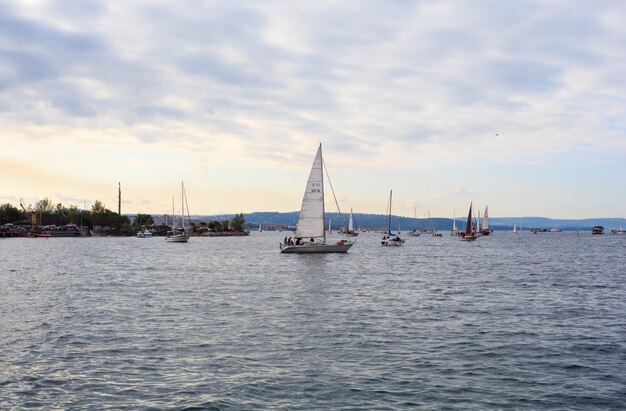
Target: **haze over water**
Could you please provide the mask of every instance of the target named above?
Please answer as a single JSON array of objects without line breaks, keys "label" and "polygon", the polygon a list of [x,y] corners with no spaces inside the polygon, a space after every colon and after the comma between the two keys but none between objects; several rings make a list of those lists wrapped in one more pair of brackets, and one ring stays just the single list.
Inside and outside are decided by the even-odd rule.
[{"label": "haze over water", "polygon": [[411,238],[401,248],[381,248],[378,233],[362,234],[347,255],[280,255],[277,246],[286,233],[264,232],[245,238],[192,238],[188,244],[169,244],[161,238],[0,239],[0,408],[135,408],[288,409],[527,409],[626,410],[626,279],[626,237],[567,233],[521,234],[502,233],[467,244],[447,236]]}]

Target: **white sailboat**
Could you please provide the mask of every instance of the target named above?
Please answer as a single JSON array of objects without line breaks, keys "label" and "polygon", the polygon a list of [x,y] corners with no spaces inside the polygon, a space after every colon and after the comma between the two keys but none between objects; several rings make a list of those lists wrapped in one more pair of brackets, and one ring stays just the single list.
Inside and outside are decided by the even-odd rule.
[{"label": "white sailboat", "polygon": [[185,226],[185,209],[187,212],[187,216],[190,224],[190,220],[188,207],[184,185],[184,183],[181,183],[181,209],[182,231],[178,230],[175,225],[175,218],[174,201],[174,197],[172,200],[173,207],[172,210],[172,230],[167,232],[165,239],[169,242],[184,243],[188,242],[190,236],[190,232],[186,231]]},{"label": "white sailboat", "polygon": [[332,234],[332,219],[329,218],[328,229],[328,234]]},{"label": "white sailboat", "polygon": [[453,212],[453,227],[450,234],[452,236],[458,236],[459,234],[459,232],[456,223],[455,209]]},{"label": "white sailboat", "polygon": [[295,241],[281,243],[280,246],[281,253],[344,253],[348,251],[354,243],[347,240],[339,240],[335,243],[330,244],[326,242],[326,233],[324,225],[325,218],[324,197],[324,187],[322,149],[322,145],[320,144],[313,162],[303,198],[300,213],[298,225],[295,234]]},{"label": "white sailboat", "polygon": [[516,223],[514,223],[513,234],[517,234],[517,228]]},{"label": "white sailboat", "polygon": [[387,232],[383,236],[381,243],[384,246],[400,246],[404,244],[405,240],[400,238],[399,236],[391,231],[391,226],[392,204],[392,190],[390,190],[389,204],[388,227]]},{"label": "white sailboat", "polygon": [[491,230],[489,226],[488,209],[486,205],[485,210],[483,216],[482,227],[481,234],[484,235],[489,235],[491,234]]},{"label": "white sailboat", "polygon": [[259,223],[258,232],[262,232],[262,225],[263,224]]},{"label": "white sailboat", "polygon": [[434,225],[432,222],[430,210],[428,210],[427,213],[426,225],[427,225],[421,232],[421,233],[426,234],[435,234]]},{"label": "white sailboat", "polygon": [[352,236],[355,237],[359,235],[359,231],[354,230],[354,224],[353,211],[351,208],[350,212],[349,221],[347,230],[342,230],[342,233],[348,236]]}]

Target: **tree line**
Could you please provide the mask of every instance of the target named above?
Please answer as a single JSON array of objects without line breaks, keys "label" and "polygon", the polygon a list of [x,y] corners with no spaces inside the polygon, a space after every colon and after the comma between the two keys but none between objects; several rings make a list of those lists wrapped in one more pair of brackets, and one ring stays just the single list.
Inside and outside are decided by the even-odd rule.
[{"label": "tree line", "polygon": [[0,222],[3,224],[11,223],[15,225],[32,226],[44,226],[48,225],[63,226],[69,224],[74,224],[80,226],[85,226],[91,229],[95,226],[108,227],[119,230],[132,228],[128,217],[116,213],[110,210],[100,201],[96,200],[89,210],[80,209],[76,206],[66,206],[61,203],[55,203],[48,198],[45,198],[20,209],[10,203],[0,204]]},{"label": "tree line", "polygon": [[[97,199],[89,209],[80,209],[74,205],[66,206],[61,203],[55,203],[47,197],[21,209],[9,203],[0,204],[0,224],[4,225],[10,223],[17,225],[34,227],[51,225],[62,226],[73,224],[91,229],[98,226],[104,230],[111,230],[125,232],[136,231],[143,227],[150,228],[160,234],[165,232],[170,228],[163,224],[156,226],[152,215],[139,213],[132,222],[127,216],[121,215],[108,209],[102,202]],[[231,220],[204,222],[198,224],[192,223],[192,231],[200,233],[204,231],[218,232],[233,231],[242,231],[245,223],[244,213],[236,214]]]}]

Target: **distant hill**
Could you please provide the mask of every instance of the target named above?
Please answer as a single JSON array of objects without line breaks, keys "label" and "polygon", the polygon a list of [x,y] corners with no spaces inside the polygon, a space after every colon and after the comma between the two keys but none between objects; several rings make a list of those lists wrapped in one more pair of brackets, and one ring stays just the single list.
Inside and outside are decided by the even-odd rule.
[{"label": "distant hill", "polygon": [[[540,228],[545,228],[549,229],[555,227],[565,231],[570,230],[589,230],[596,225],[602,225],[608,230],[613,228],[626,227],[626,219],[620,218],[605,218],[583,219],[576,220],[572,219],[553,219],[541,217],[502,217],[500,218],[490,218],[490,225],[493,230],[512,230],[515,224],[523,229]],[[392,216],[391,227],[396,230],[399,226],[401,230],[406,231],[433,227],[437,230],[446,231],[451,229],[453,224],[451,218],[417,219],[399,216]],[[294,226],[298,223],[299,212],[254,212],[245,214],[247,224],[253,227],[263,224],[272,224],[290,226]],[[355,228],[374,229],[379,229],[387,225],[388,217],[381,214],[357,214],[354,217]],[[347,226],[349,214],[327,213],[326,216],[332,220],[332,226],[335,230],[342,226]],[[229,219],[236,214],[221,214],[219,215],[200,215],[192,216],[193,219],[207,221]],[[457,227],[463,227],[465,218],[457,218]]]}]

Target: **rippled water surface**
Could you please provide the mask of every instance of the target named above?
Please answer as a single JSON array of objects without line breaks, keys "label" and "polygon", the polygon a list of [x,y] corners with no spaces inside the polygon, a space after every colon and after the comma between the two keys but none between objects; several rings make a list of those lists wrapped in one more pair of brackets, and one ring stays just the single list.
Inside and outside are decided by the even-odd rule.
[{"label": "rippled water surface", "polygon": [[402,248],[381,248],[378,234],[363,234],[347,255],[280,255],[277,246],[284,233],[253,233],[249,238],[192,238],[188,244],[168,244],[161,238],[0,239],[0,408],[100,408],[319,409],[524,409],[625,410],[626,402],[626,237],[570,233],[513,234],[497,232],[494,236],[466,244],[448,236],[409,238]]}]

